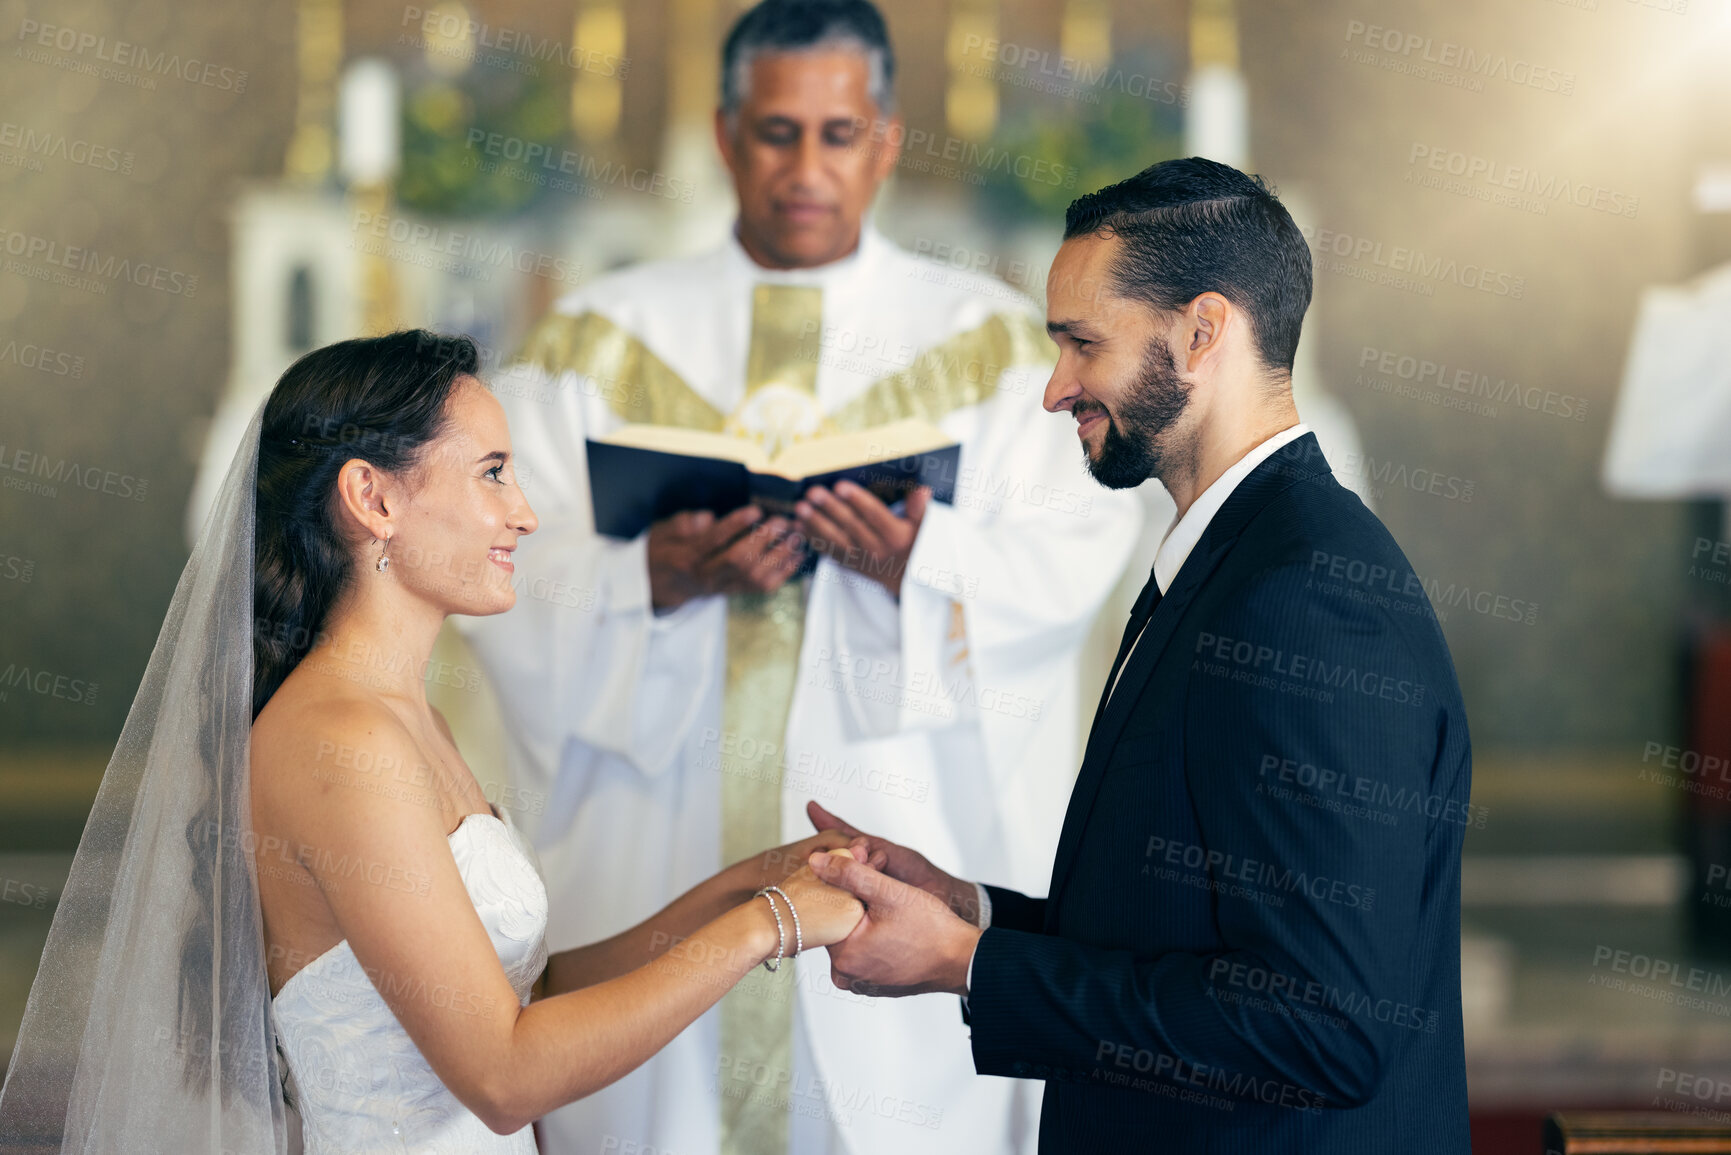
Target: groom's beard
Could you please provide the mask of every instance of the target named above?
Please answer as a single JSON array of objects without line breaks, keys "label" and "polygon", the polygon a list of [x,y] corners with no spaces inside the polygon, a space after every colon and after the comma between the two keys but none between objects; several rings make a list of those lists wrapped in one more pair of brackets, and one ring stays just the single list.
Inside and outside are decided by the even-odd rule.
[{"label": "groom's beard", "polygon": [[1174,469],[1182,472],[1193,453],[1188,445],[1162,445],[1162,437],[1185,411],[1189,402],[1189,386],[1179,377],[1171,351],[1163,339],[1155,337],[1146,348],[1136,383],[1131,387],[1116,417],[1096,401],[1078,402],[1071,414],[1080,418],[1097,408],[1106,416],[1107,424],[1099,456],[1085,454],[1089,471],[1097,482],[1111,489],[1131,488],[1155,476],[1169,477]]}]

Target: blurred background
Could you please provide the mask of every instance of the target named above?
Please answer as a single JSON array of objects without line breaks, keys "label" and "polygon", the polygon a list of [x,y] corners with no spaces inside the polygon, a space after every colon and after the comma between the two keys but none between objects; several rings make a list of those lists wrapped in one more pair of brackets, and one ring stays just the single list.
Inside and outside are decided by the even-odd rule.
[{"label": "blurred background", "polygon": [[[1069,200],[1164,158],[1203,153],[1267,176],[1295,212],[1316,256],[1316,291],[1299,368],[1300,411],[1349,430],[1360,450],[1333,464],[1389,525],[1426,583],[1461,675],[1477,757],[1464,878],[1464,1000],[1476,1150],[1538,1151],[1538,1119],[1561,1106],[1731,1111],[1731,527],[1731,4],[1726,0],[881,0],[897,50],[905,155],[875,213],[880,230],[937,264],[987,271],[1038,300]],[[254,405],[293,358],[313,346],[400,323],[473,334],[494,367],[557,295],[620,264],[711,247],[730,227],[733,201],[710,134],[721,36],[744,6],[733,0],[0,0],[0,311],[0,1055],[9,1051],[66,868],[207,500]],[[1094,693],[1168,514],[1161,513],[1095,634]]]}]

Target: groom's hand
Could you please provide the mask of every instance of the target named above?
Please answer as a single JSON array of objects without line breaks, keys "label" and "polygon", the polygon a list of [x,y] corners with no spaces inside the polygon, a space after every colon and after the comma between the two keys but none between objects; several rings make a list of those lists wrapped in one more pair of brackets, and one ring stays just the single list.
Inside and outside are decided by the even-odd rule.
[{"label": "groom's hand", "polygon": [[982,931],[957,917],[942,900],[921,889],[887,876],[862,861],[818,851],[809,858],[812,869],[822,881],[853,894],[865,906],[865,914],[846,939],[829,947],[833,981],[837,987],[866,995],[893,997],[924,993],[945,992],[966,996],[969,965]]},{"label": "groom's hand", "polygon": [[849,848],[854,858],[891,878],[915,887],[942,901],[959,917],[977,927],[980,921],[979,891],[972,882],[958,879],[934,866],[919,852],[876,836],[863,833],[827,811],[814,800],[807,804],[808,817],[819,831],[839,831],[850,838]]}]

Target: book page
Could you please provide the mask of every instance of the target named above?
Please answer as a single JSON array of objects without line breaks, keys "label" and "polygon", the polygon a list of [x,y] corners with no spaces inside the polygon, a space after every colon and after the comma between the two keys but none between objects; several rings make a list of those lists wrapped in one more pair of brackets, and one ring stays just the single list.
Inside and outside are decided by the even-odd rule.
[{"label": "book page", "polygon": [[720,433],[649,424],[628,424],[603,437],[593,439],[604,443],[697,457],[739,462],[754,472],[767,472],[770,468],[769,460],[755,442]]},{"label": "book page", "polygon": [[905,457],[947,447],[957,442],[930,422],[918,418],[904,420],[849,433],[818,438],[798,443],[782,451],[765,467],[757,470],[796,480],[811,476]]}]

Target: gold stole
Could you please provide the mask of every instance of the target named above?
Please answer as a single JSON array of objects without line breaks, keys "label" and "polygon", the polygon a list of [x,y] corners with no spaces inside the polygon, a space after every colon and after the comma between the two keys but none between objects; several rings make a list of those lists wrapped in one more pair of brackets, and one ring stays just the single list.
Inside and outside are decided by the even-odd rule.
[{"label": "gold stole", "polygon": [[[781,784],[790,707],[796,688],[808,580],[800,580],[769,594],[729,596],[722,729],[734,748],[753,755],[722,759],[722,862],[727,864],[782,844]],[[790,962],[777,975],[756,968],[721,1000],[720,1084],[722,1155],[782,1155],[787,1150],[792,1068],[794,967]],[[914,416],[937,422],[951,411],[991,399],[1005,370],[1051,360],[1043,331],[1025,314],[996,314],[981,325],[921,353],[908,367],[880,379],[823,421],[823,432],[848,432]],[[621,419],[715,431],[737,427],[634,337],[597,313],[546,317],[530,335],[521,357],[555,375],[567,369],[583,376]],[[745,394],[735,417],[759,391],[772,386],[800,391],[815,400],[822,314],[821,288],[760,284],[755,288]],[[783,909],[791,954],[793,929]],[[753,1073],[751,1078],[731,1078],[740,1069]]]},{"label": "gold stole", "polygon": [[[729,596],[721,748],[751,753],[721,762],[722,862],[731,863],[782,844],[781,800],[782,748],[796,685],[808,579],[787,582],[772,593]],[[792,1070],[795,963],[785,960],[776,974],[755,967],[720,1002],[721,1155],[780,1155],[787,1151]],[[773,386],[796,389],[816,400],[817,338],[822,319],[822,290],[808,286],[762,285],[755,287],[744,406],[758,390]],[[767,1084],[727,1076],[739,1070],[768,1073]],[[794,951],[793,926],[783,911],[789,957]]]}]

